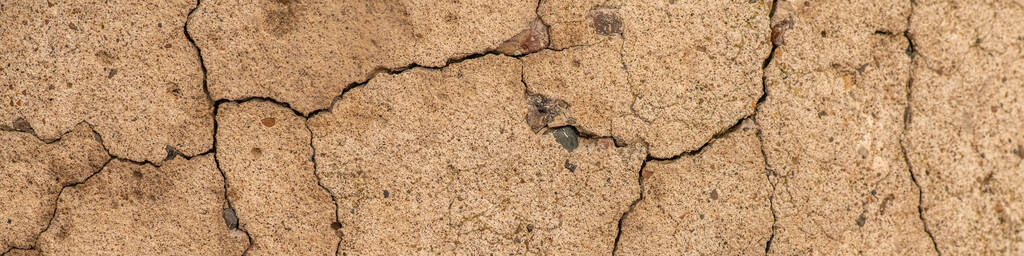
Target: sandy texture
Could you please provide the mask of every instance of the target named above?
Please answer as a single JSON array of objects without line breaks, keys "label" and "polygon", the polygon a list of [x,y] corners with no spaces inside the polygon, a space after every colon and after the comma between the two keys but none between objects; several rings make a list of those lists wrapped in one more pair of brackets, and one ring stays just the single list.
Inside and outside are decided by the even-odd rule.
[{"label": "sandy texture", "polygon": [[351,84],[365,81],[381,69],[394,70],[411,65],[442,66],[450,59],[491,50],[528,27],[535,18],[536,1],[520,0],[486,0],[438,1],[404,0],[313,1],[281,0],[252,2],[232,0],[209,0],[202,2],[189,25],[198,46],[202,49],[207,70],[210,92],[214,99],[241,99],[249,97],[267,97],[288,103],[302,113],[328,108],[333,98]]},{"label": "sandy texture", "polygon": [[81,182],[101,168],[108,161],[108,156],[90,128],[84,124],[79,124],[60,140],[46,144],[28,133],[20,132],[0,131],[0,158],[0,195],[0,251],[6,251],[12,248],[29,248],[33,246],[37,237],[47,226],[53,214],[57,199],[62,187]]},{"label": "sandy texture", "polygon": [[870,1],[826,6],[812,1],[786,1],[779,4],[773,20],[774,41],[778,46],[766,72],[768,97],[755,118],[762,127],[766,158],[774,187],[775,235],[768,253],[781,255],[834,253],[845,254],[899,254],[922,255],[935,253],[917,210],[918,191],[906,164],[900,144],[911,58],[907,54],[908,42],[900,33],[905,30],[910,9],[909,3],[893,3],[889,1]]},{"label": "sandy texture", "polygon": [[569,153],[551,134],[535,134],[523,120],[528,105],[520,78],[521,62],[507,57],[487,56],[482,58],[451,65],[443,70],[417,69],[397,75],[382,76],[351,92],[328,113],[310,119],[317,162],[325,184],[338,195],[339,212],[344,236],[341,251],[350,254],[434,254],[438,253],[475,254],[490,252],[498,254],[609,254],[612,250],[619,218],[639,195],[637,171],[643,159],[643,149],[635,146],[618,148],[608,139],[578,141],[578,147]]},{"label": "sandy texture", "polygon": [[223,179],[217,170],[212,156],[207,155],[188,160],[179,157],[158,168],[148,165],[140,165],[115,159],[98,173],[85,182],[68,188],[61,194],[53,222],[49,228],[41,234],[37,247],[45,255],[86,255],[109,254],[174,255],[239,255],[247,248],[247,238],[243,233],[226,229],[221,209],[225,208]]},{"label": "sandy texture", "polygon": [[905,139],[910,163],[923,191],[922,208],[928,228],[934,235],[940,251],[945,255],[981,254],[996,255],[1024,255],[1024,141],[1024,24],[1024,5],[1019,1],[963,1],[952,3],[933,1],[917,1],[911,21],[910,35],[917,51],[914,60],[910,97],[912,104],[908,114],[908,131]]},{"label": "sandy texture", "polygon": [[700,1],[664,0],[366,0],[45,1],[0,1],[0,255],[759,255],[1024,255],[1024,10],[1021,0],[910,1],[768,0]]},{"label": "sandy texture", "polygon": [[652,157],[667,158],[697,149],[713,136],[753,113],[755,103],[761,95],[761,66],[770,49],[768,22],[770,5],[760,1],[713,1],[704,3],[633,1],[611,1],[607,3],[584,1],[550,1],[542,4],[540,11],[542,20],[551,24],[551,48],[567,50],[534,56],[535,65],[527,58],[527,83],[531,90],[543,93],[548,97],[568,102],[578,116],[568,116],[568,120],[576,119],[583,130],[599,136],[612,136],[628,144],[639,143],[648,144]]},{"label": "sandy texture", "polygon": [[334,255],[339,238],[330,227],[335,220],[335,205],[327,191],[320,187],[314,174],[309,132],[305,127],[305,119],[295,115],[289,109],[264,101],[252,101],[240,104],[230,103],[221,106],[217,116],[219,127],[217,132],[219,149],[217,155],[221,167],[226,175],[228,184],[228,197],[238,218],[240,228],[247,231],[254,241],[248,255]]},{"label": "sandy texture", "polygon": [[755,126],[749,121],[745,125],[729,135],[715,140],[698,154],[684,156],[674,160],[648,162],[642,170],[643,198],[624,219],[617,253],[623,255],[724,255],[728,254],[757,255],[763,254],[765,244],[771,235],[772,217],[769,198],[771,190],[767,177]]},{"label": "sandy texture", "polygon": [[182,0],[154,2],[107,1],[103,4],[84,2],[57,2],[19,0],[4,2],[0,13],[0,75],[0,127],[29,126],[40,137],[47,140],[56,139],[82,121],[88,122],[104,139],[104,143],[113,154],[137,161],[161,162],[166,158],[169,147],[187,155],[197,155],[212,148],[212,107],[203,90],[203,76],[195,50],[182,32],[187,14],[194,6],[194,1]]}]

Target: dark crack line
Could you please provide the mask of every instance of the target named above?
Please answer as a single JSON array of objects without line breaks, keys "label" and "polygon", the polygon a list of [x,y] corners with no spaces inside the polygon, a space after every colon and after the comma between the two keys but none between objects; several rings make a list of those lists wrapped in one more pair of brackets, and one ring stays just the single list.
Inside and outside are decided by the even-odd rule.
[{"label": "dark crack line", "polygon": [[[317,185],[322,189],[328,193],[333,203],[334,207],[333,213],[335,217],[335,223],[341,224],[340,217],[338,214],[339,208],[337,198],[333,191],[332,191],[322,183],[322,178],[319,173],[319,166],[316,160],[317,154],[316,147],[314,147],[314,135],[312,130],[308,124],[309,120],[307,119],[304,123],[306,128],[310,135],[309,145],[312,151],[310,160],[313,165],[313,174],[317,181]],[[343,234],[338,240],[335,251],[335,255],[339,255],[342,241]],[[342,232],[340,227],[334,232],[340,233]],[[332,227],[336,226],[332,224]]]},{"label": "dark crack line", "polygon": [[[135,162],[112,155],[105,145],[101,142],[103,141],[99,134],[95,130],[91,124],[85,123],[93,133],[95,138],[100,145],[103,151],[108,155],[108,159],[99,167],[88,176],[81,180],[62,186],[55,197],[52,210],[47,224],[32,240],[33,245],[28,248],[24,248],[12,247],[2,254],[1,255],[5,255],[14,249],[25,250],[37,250],[38,242],[42,234],[49,230],[53,223],[59,208],[61,196],[67,188],[75,187],[86,182],[94,176],[106,168],[109,163],[116,160],[121,161],[135,163]],[[63,136],[47,144],[56,142],[63,138]]]},{"label": "dark crack line", "polygon": [[924,191],[917,178],[906,148],[907,134],[912,118],[913,107],[912,102],[914,77],[917,65],[917,53],[913,38],[910,32],[913,14],[916,3],[914,0],[910,0],[910,9],[907,17],[906,30],[902,33],[908,43],[906,52],[910,60],[910,66],[908,72],[908,78],[906,86],[906,105],[903,117],[903,129],[899,143],[902,157],[907,167],[911,180],[918,189],[918,207],[917,205],[918,216],[921,221],[924,231],[928,236],[937,255],[942,255],[935,238],[928,226],[923,209]]},{"label": "dark crack line", "polygon": [[644,194],[643,177],[642,173],[647,163],[651,161],[649,153],[646,160],[642,162],[638,172],[638,178],[637,176],[639,187],[639,197],[632,202],[629,207],[628,210],[621,215],[617,223],[617,230],[612,250],[612,255],[617,255],[621,239],[624,220],[634,211],[636,206],[644,199]]},{"label": "dark crack line", "polygon": [[[53,208],[46,226],[32,239],[33,245],[28,248],[12,247],[2,254],[0,256],[5,255],[14,250],[38,250],[38,241],[42,234],[49,230],[55,220],[59,206],[61,201],[61,197],[66,189],[76,187],[87,182],[93,177],[101,172],[112,162],[117,161],[139,166],[147,165],[160,168],[160,165],[149,161],[137,161],[122,157],[112,154],[108,148],[103,142],[102,135],[98,133],[92,125],[84,121],[79,124],[85,123],[88,126],[94,137],[108,158],[105,162],[88,176],[80,181],[78,181],[62,186],[56,195]],[[193,156],[180,155],[187,160],[191,160],[194,157],[199,157],[205,155],[216,152],[212,150]],[[58,143],[63,137],[71,132],[70,130],[60,137],[49,142],[43,141],[47,144]],[[220,171],[219,164],[216,160],[216,155],[214,155],[215,162],[218,166],[218,171]],[[227,194],[227,185],[225,179],[225,199]],[[243,230],[249,238],[251,247],[252,240],[248,233]]]},{"label": "dark crack line", "polygon": [[[755,106],[754,113],[752,117],[753,121],[757,127],[755,134],[758,139],[764,165],[766,179],[771,188],[768,199],[769,201],[769,207],[772,217],[772,224],[770,228],[769,236],[765,243],[765,255],[770,254],[776,233],[778,217],[774,205],[774,197],[776,189],[776,185],[772,181],[772,175],[774,172],[770,166],[768,160],[765,141],[763,135],[763,127],[758,121],[758,115],[763,104],[768,98],[769,92],[767,72],[768,67],[774,59],[778,45],[772,41],[770,50],[762,65],[762,94]],[[773,20],[777,11],[778,0],[772,0],[769,15],[769,37],[773,34],[774,23]]]},{"label": "dark crack line", "polygon": [[[195,41],[188,29],[194,14],[199,8],[201,4],[201,0],[197,0],[195,7],[188,12],[186,21],[184,25],[183,32],[186,38],[195,50],[202,74],[202,87],[208,101],[213,104],[213,112],[211,118],[213,118],[212,145],[209,151],[197,155],[204,155],[212,153],[216,169],[221,175],[223,180],[224,194],[224,199],[228,207],[237,213],[238,209],[235,209],[228,195],[229,187],[229,180],[222,168],[216,151],[217,147],[217,136],[219,125],[218,126],[217,116],[219,112],[220,106],[225,101],[214,101],[208,87],[208,71],[204,61],[201,49]],[[238,219],[238,224],[234,227],[245,234],[249,243],[241,255],[247,255],[253,244],[253,239],[250,233],[243,227],[241,219]],[[181,155],[188,160],[191,160],[191,156]],[[294,112],[297,112],[289,106],[287,107]]]},{"label": "dark crack line", "polygon": [[201,0],[196,0],[196,6],[188,12],[186,22],[185,22],[183,31],[186,38],[196,51],[199,64],[203,75],[202,86],[204,92],[209,102],[213,102],[210,92],[208,88],[207,73],[207,69],[200,48],[196,43],[188,29],[190,23],[191,23],[194,12],[197,11],[201,3]]},{"label": "dark crack line", "polygon": [[[618,222],[617,232],[612,252],[612,255],[616,255],[619,247],[622,233],[623,221],[635,210],[635,206],[644,199],[644,190],[642,173],[648,162],[655,161],[674,161],[679,159],[684,156],[693,156],[701,154],[703,150],[720,138],[724,137],[739,129],[746,120],[750,120],[757,124],[756,117],[762,103],[766,101],[768,93],[767,88],[765,70],[774,57],[774,53],[777,47],[773,42],[769,54],[762,63],[762,93],[759,98],[754,107],[754,111],[750,114],[738,119],[734,124],[717,132],[709,139],[699,147],[693,150],[687,151],[681,153],[667,158],[654,158],[648,151],[647,155],[638,172],[638,182],[640,186],[640,194],[639,198],[632,202],[627,212],[623,213]],[[773,221],[771,229],[771,233],[766,243],[766,255],[769,250],[774,237],[776,219],[773,200],[774,188],[773,184],[772,192],[769,196],[769,207],[772,213]],[[768,170],[767,159],[764,153],[764,144],[761,135],[761,128],[758,123],[756,134],[761,144],[761,150],[765,160],[766,173],[771,174]],[[773,0],[769,16],[769,21],[774,15],[776,8],[777,0]],[[620,49],[620,60],[625,67],[625,59],[622,49]],[[771,31],[771,21],[769,23],[769,35]],[[627,68],[627,81],[629,78]],[[621,35],[625,40],[625,34]],[[647,142],[640,141],[646,145]],[[771,184],[770,177],[769,184]]]},{"label": "dark crack line", "polygon": [[[328,192],[335,205],[335,221],[340,224],[339,208],[336,195],[322,183],[322,179],[319,174],[319,167],[316,161],[316,149],[313,144],[313,131],[308,125],[309,120],[324,112],[328,112],[351,90],[367,84],[379,74],[398,75],[413,69],[442,70],[453,64],[484,57],[489,55],[506,56],[491,49],[483,53],[476,53],[446,60],[444,65],[435,67],[431,66],[425,66],[415,63],[400,68],[392,69],[379,67],[370,73],[364,81],[352,83],[345,87],[340,94],[336,96],[328,107],[315,110],[305,114],[294,108],[287,102],[270,97],[262,97],[256,96],[237,99],[220,99],[214,100],[209,92],[207,84],[207,70],[201,54],[201,50],[192,38],[187,29],[187,25],[191,19],[192,14],[200,6],[197,0],[197,6],[190,12],[185,31],[187,37],[196,50],[203,73],[203,87],[208,99],[213,100],[213,148],[199,155],[214,153],[214,159],[218,170],[224,178],[225,196],[228,207],[234,209],[227,192],[230,186],[226,174],[221,167],[216,154],[217,142],[216,138],[219,126],[217,119],[221,105],[227,103],[233,103],[240,104],[251,101],[265,101],[289,109],[294,115],[304,118],[307,129],[310,133],[310,146],[313,152],[311,159],[314,165],[314,175],[317,179],[318,186]],[[252,236],[242,227],[240,219],[238,229],[244,232],[249,239],[249,246],[242,255],[246,255],[253,245]],[[336,253],[341,253],[342,240],[340,238],[337,245]],[[529,53],[519,56],[507,56],[520,60],[533,53]],[[187,159],[192,157],[181,155]]]},{"label": "dark crack line", "polygon": [[[776,189],[776,185],[772,180],[773,171],[769,164],[765,147],[766,145],[763,136],[763,130],[761,124],[759,123],[757,114],[760,112],[760,108],[767,99],[768,95],[767,76],[765,72],[766,70],[762,70],[762,97],[758,100],[754,115],[751,118],[757,127],[755,134],[759,142],[760,151],[764,162],[765,174],[766,179],[771,188],[769,195],[768,194],[769,207],[772,217],[772,224],[770,228],[769,236],[765,243],[765,253],[766,255],[770,253],[772,244],[774,240],[776,232],[778,218],[774,206],[774,197]],[[765,61],[765,69],[772,59],[775,48],[773,45],[772,51]]]}]

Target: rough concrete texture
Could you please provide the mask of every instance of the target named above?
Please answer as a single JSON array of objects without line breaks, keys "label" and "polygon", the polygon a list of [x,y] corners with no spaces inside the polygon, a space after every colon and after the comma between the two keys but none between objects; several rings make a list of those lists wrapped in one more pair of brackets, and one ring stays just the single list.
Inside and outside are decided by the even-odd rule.
[{"label": "rough concrete texture", "polygon": [[186,155],[197,155],[212,148],[212,107],[203,90],[203,74],[194,49],[182,31],[189,11],[195,6],[195,1],[183,0],[153,2],[106,1],[102,4],[84,2],[15,0],[4,2],[0,8],[0,98],[3,106],[0,110],[0,127],[29,127],[40,137],[46,140],[56,139],[82,121],[88,122],[104,139],[104,143],[111,153],[135,161],[161,162],[166,156],[168,146]]},{"label": "rough concrete texture", "polygon": [[34,250],[20,249],[13,249],[2,255],[7,256],[37,256],[41,255],[38,251]]},{"label": "rough concrete texture", "polygon": [[939,251],[945,255],[983,254],[988,255],[1024,255],[1024,140],[1024,24],[1024,3],[1017,1],[916,1],[909,34],[915,45],[913,73],[909,96],[912,103],[908,113],[907,133],[904,138],[910,164],[922,190],[922,211],[928,228],[934,235]]},{"label": "rough concrete texture", "polygon": [[554,106],[550,112],[553,117],[549,123],[539,122],[532,124],[538,127],[555,127],[567,125],[577,125],[583,133],[604,136],[611,136],[616,124],[628,119],[632,114],[630,106],[634,99],[627,81],[627,75],[621,62],[619,51],[622,41],[617,39],[613,39],[590,46],[576,47],[558,51],[543,51],[523,58],[525,69],[523,79],[527,86],[528,93],[541,96],[556,101],[566,101],[566,107]]},{"label": "rough concrete texture", "polygon": [[659,160],[647,162],[642,171],[643,198],[623,220],[621,237],[618,243],[618,255],[756,255],[764,253],[764,247],[771,235],[772,217],[769,199],[771,188],[765,175],[765,165],[755,127],[749,120],[736,131],[715,140],[699,153],[672,160]]},{"label": "rough concrete texture", "polygon": [[89,127],[83,122],[63,136],[61,140],[46,144],[26,132],[0,131],[0,158],[0,195],[0,251],[6,251],[12,248],[29,248],[33,246],[37,237],[48,225],[59,194],[63,187],[80,182],[100,169],[109,158]]},{"label": "rough concrete texture", "polygon": [[910,1],[766,0],[694,1],[668,0],[372,0],[160,1],[0,1],[0,255],[407,255],[538,255],[753,255],[1024,255],[1024,20],[1024,3],[1019,0]]},{"label": "rough concrete texture", "polygon": [[220,108],[217,117],[219,127],[217,132],[218,146],[217,157],[228,181],[228,195],[238,219],[239,227],[249,233],[254,241],[248,255],[326,255],[335,254],[339,239],[330,225],[335,222],[335,205],[329,193],[318,185],[318,180],[314,173],[310,143],[310,133],[305,127],[305,120],[286,108],[264,101],[251,101],[239,104],[227,103]]},{"label": "rough concrete texture", "polygon": [[[550,1],[542,4],[540,10],[542,20],[551,24],[551,47],[562,51],[539,55],[534,59],[541,67],[528,62],[527,83],[531,90],[552,93],[544,96],[567,101],[580,116],[566,118],[579,120],[582,130],[601,136],[613,136],[628,144],[639,143],[648,144],[652,157],[667,158],[697,149],[713,136],[753,113],[755,103],[761,95],[761,65],[769,54],[769,20],[770,4],[760,1],[656,2],[638,1],[612,1],[601,3],[585,1]],[[598,48],[594,49],[566,49],[573,47]]]},{"label": "rough concrete texture", "polygon": [[910,2],[864,1],[850,3],[803,1],[780,1],[773,19],[773,40],[777,46],[772,61],[766,68],[767,99],[760,107],[756,120],[762,127],[765,153],[774,190],[773,208],[776,216],[775,232],[768,253],[783,255],[806,254],[886,254],[915,255],[936,254],[918,213],[918,190],[908,170],[900,144],[911,58],[907,55],[908,41],[901,34],[905,31],[910,8]]},{"label": "rough concrete texture", "polygon": [[569,152],[549,133],[536,134],[523,120],[529,105],[520,76],[521,62],[514,59],[492,55],[451,65],[441,70],[417,68],[401,74],[379,76],[366,85],[352,90],[327,113],[310,119],[317,162],[325,185],[337,194],[343,238],[341,252],[351,254],[434,254],[448,252],[463,254],[608,254],[612,251],[619,218],[639,195],[637,177],[644,155],[641,146],[616,147],[610,139],[579,139],[579,147]]},{"label": "rough concrete texture", "polygon": [[203,49],[210,92],[214,99],[241,99],[249,97],[267,97],[288,103],[303,114],[330,107],[333,98],[352,84],[365,81],[381,70],[397,70],[413,64],[434,67],[443,66],[450,59],[489,51],[530,26],[530,22],[536,19],[536,0],[472,0],[450,1],[397,0],[319,1],[280,0],[255,2],[231,0],[209,0],[201,2],[189,26],[198,47]]},{"label": "rough concrete texture", "polygon": [[100,171],[85,182],[65,189],[58,200],[55,216],[47,230],[40,235],[37,247],[42,255],[90,255],[109,254],[124,255],[128,254],[149,255],[239,255],[246,249],[248,242],[244,233],[226,229],[221,213],[225,205],[223,179],[217,169],[212,155],[204,155],[189,160],[178,158],[166,162],[159,168],[146,164],[137,164],[120,160],[113,160]]}]

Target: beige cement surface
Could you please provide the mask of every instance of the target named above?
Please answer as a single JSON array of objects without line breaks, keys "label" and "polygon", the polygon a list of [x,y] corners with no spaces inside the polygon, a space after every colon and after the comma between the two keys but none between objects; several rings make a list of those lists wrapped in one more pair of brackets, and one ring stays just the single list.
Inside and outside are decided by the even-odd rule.
[{"label": "beige cement surface", "polygon": [[39,1],[0,1],[0,255],[499,255],[760,255],[1016,255],[1024,252],[1024,5],[1020,0],[914,1],[761,0],[707,1],[657,0],[363,0]]}]

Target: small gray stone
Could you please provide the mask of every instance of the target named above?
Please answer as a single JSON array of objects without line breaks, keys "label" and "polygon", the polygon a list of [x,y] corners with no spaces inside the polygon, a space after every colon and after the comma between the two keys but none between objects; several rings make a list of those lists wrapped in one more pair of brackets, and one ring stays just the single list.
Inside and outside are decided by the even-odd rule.
[{"label": "small gray stone", "polygon": [[554,130],[552,134],[557,142],[561,144],[567,151],[571,152],[578,147],[578,134],[575,128],[571,126],[564,126]]},{"label": "small gray stone", "polygon": [[236,215],[235,210],[232,208],[225,208],[223,212],[223,217],[225,221],[228,228],[231,229],[236,229],[238,226],[238,219]]}]

